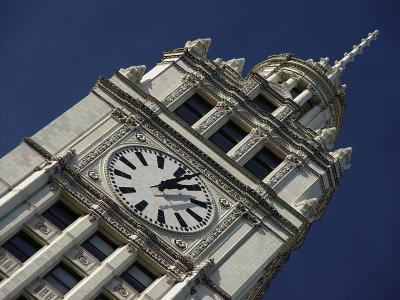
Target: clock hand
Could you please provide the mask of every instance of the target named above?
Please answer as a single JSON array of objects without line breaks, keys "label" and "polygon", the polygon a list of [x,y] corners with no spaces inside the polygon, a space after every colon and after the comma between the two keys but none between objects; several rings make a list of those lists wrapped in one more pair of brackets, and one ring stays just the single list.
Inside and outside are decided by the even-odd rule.
[{"label": "clock hand", "polygon": [[190,174],[175,178],[165,180],[160,182],[160,184],[151,186],[149,188],[158,187],[160,191],[164,191],[162,190],[167,189],[175,188],[175,185],[173,184],[176,184],[181,181],[193,178],[200,175],[200,173],[193,173],[195,174]]}]

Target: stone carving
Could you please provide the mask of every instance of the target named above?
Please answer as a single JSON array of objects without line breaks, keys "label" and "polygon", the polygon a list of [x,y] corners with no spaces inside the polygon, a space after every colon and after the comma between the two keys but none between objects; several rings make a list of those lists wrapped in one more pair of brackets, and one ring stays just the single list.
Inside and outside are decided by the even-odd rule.
[{"label": "stone carving", "polygon": [[235,221],[241,214],[240,210],[237,208],[229,215],[217,226],[212,230],[210,234],[209,234],[199,242],[197,246],[188,254],[188,258],[193,260],[200,255],[203,250],[208,247],[211,243],[215,241],[219,235]]},{"label": "stone carving", "polygon": [[167,96],[162,100],[163,104],[166,106],[167,106],[173,102],[174,100],[178,98],[189,90],[193,88],[194,86],[194,84],[186,82],[184,82],[184,83],[180,85]]},{"label": "stone carving", "polygon": [[4,248],[0,247],[0,271],[9,276],[17,269],[21,267],[22,263],[16,258],[7,251]]},{"label": "stone carving", "polygon": [[336,127],[330,127],[332,128],[328,128],[318,129],[316,130],[316,134],[318,135],[315,139],[315,141],[322,145],[324,147],[329,150],[334,146],[334,144],[337,133]]},{"label": "stone carving", "polygon": [[40,223],[37,223],[35,227],[41,232],[46,235],[48,235],[49,234],[51,230],[47,224],[43,222],[38,222]]},{"label": "stone carving", "polygon": [[123,127],[110,137],[108,138],[98,146],[96,148],[91,151],[79,161],[77,168],[80,170],[82,169],[95,159],[101,155],[103,153],[115,143],[118,141],[129,132],[131,131],[131,128],[127,127],[128,126],[123,126]]},{"label": "stone carving", "polygon": [[179,239],[174,239],[174,242],[177,247],[182,250],[184,250],[188,247],[187,246],[186,242],[183,241]]},{"label": "stone carving", "polygon": [[194,51],[198,54],[203,57],[206,57],[207,54],[212,40],[209,38],[205,38],[207,39],[197,39],[193,41],[187,41],[185,44],[184,48],[189,50],[190,51]]},{"label": "stone carving", "polygon": [[84,266],[88,266],[89,265],[93,262],[89,257],[85,255],[83,251],[82,251],[78,253],[77,253],[74,258],[76,260],[81,264]]},{"label": "stone carving", "polygon": [[219,201],[220,203],[223,208],[227,209],[231,207],[230,203],[225,198],[221,197],[220,196]]},{"label": "stone carving", "polygon": [[34,297],[35,299],[42,300],[55,300],[64,299],[63,295],[54,288],[46,281],[42,279],[38,279],[32,283],[27,289]]},{"label": "stone carving", "polygon": [[293,203],[293,207],[302,214],[310,221],[314,221],[317,212],[316,209],[318,203],[318,199],[316,198],[311,198],[313,199],[308,199],[300,201],[296,201]]},{"label": "stone carving", "polygon": [[351,166],[351,162],[352,148],[350,147],[346,148],[342,148],[338,149],[333,152],[330,152],[330,154],[334,157],[335,161],[338,161],[341,169],[341,171],[349,169]]},{"label": "stone carving", "polygon": [[229,60],[225,62],[221,58],[217,58],[213,61],[220,67],[224,67],[226,65],[233,69],[235,71],[239,74],[241,74],[242,71],[244,66],[245,60],[244,58],[232,59]]},{"label": "stone carving", "polygon": [[145,65],[141,65],[139,66],[132,66],[125,69],[122,68],[118,71],[132,82],[132,83],[137,84],[139,83],[145,73],[146,67]]},{"label": "stone carving", "polygon": [[135,136],[136,140],[140,142],[146,142],[147,139],[146,138],[144,134],[140,133],[136,133]]},{"label": "stone carving", "polygon": [[115,287],[114,290],[114,291],[120,295],[124,298],[128,298],[131,294],[125,286],[121,283],[121,284]]},{"label": "stone carving", "polygon": [[99,174],[92,170],[93,171],[90,171],[87,173],[89,178],[90,178],[94,181],[99,181],[100,179]]},{"label": "stone carving", "polygon": [[241,74],[242,71],[245,63],[245,59],[243,58],[240,58],[236,59],[231,59],[226,62],[226,65],[230,66],[233,69],[238,73]]},{"label": "stone carving", "polygon": [[228,114],[228,111],[223,108],[219,106],[217,106],[217,107],[213,114],[210,116],[203,122],[196,127],[197,130],[202,133],[206,131],[209,128],[216,122],[221,118]]},{"label": "stone carving", "polygon": [[271,88],[278,93],[281,97],[286,98],[292,99],[292,97],[290,93],[286,88],[279,84],[271,81],[268,83]]},{"label": "stone carving", "polygon": [[92,224],[93,223],[97,222],[98,218],[96,214],[92,213],[90,213],[89,216],[89,220]]}]

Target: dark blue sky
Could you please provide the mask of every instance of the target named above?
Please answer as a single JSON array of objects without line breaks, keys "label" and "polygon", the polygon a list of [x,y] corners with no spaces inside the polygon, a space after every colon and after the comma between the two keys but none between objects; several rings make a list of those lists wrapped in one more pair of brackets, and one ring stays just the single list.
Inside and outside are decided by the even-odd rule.
[{"label": "dark blue sky", "polygon": [[270,300],[285,299],[309,300],[318,299],[399,299],[400,289],[400,248],[399,219],[400,197],[395,187],[398,183],[399,123],[400,100],[398,94],[400,84],[399,53],[400,10],[395,1],[161,1],[2,1],[0,3],[0,127],[0,157],[17,145],[23,136],[30,136],[73,105],[88,93],[99,75],[111,76],[116,69],[133,65],[146,64],[149,70],[161,57],[164,50],[182,47],[185,41],[199,37],[211,37],[213,41],[208,56],[212,58],[246,57],[245,72],[272,53],[293,52],[297,57],[318,59],[322,56],[329,56],[332,61],[339,58],[370,31],[378,28],[381,32],[379,38],[347,67],[342,82],[347,84],[347,104],[344,123],[337,147],[353,146],[353,168],[346,172],[323,217],[313,225],[302,247],[293,253],[283,270],[273,282],[265,298]]}]

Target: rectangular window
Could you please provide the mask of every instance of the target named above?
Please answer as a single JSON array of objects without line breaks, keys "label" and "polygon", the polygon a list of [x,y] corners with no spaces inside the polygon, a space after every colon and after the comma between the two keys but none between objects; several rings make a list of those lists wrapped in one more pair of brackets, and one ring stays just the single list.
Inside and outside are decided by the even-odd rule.
[{"label": "rectangular window", "polygon": [[204,99],[198,94],[194,94],[174,111],[178,115],[190,125],[192,125],[195,123],[206,114],[214,107]]},{"label": "rectangular window", "polygon": [[105,236],[101,233],[97,232],[84,242],[81,246],[91,253],[93,255],[100,261],[102,261],[112,253],[117,247],[116,245]]},{"label": "rectangular window", "polygon": [[235,146],[238,142],[244,138],[247,134],[243,129],[233,122],[234,121],[229,120],[229,121],[214,133],[209,139],[211,141],[222,150],[226,153]]},{"label": "rectangular window", "polygon": [[266,98],[263,95],[259,94],[253,100],[253,102],[266,112],[271,113],[277,109],[277,106],[272,103]]},{"label": "rectangular window", "polygon": [[243,166],[252,173],[258,178],[262,180],[264,178],[278,166],[283,160],[280,158],[267,148],[263,147],[259,152]]},{"label": "rectangular window", "polygon": [[44,212],[42,214],[43,218],[44,217],[61,230],[63,230],[75,221],[79,216],[76,212],[73,211],[68,207],[60,201],[58,201],[48,209]]},{"label": "rectangular window", "polygon": [[135,262],[132,266],[121,275],[121,279],[122,278],[140,293],[144,291],[157,277],[149,271],[143,266],[137,262]]},{"label": "rectangular window", "polygon": [[75,286],[82,278],[73,270],[64,263],[60,263],[48,273],[46,274],[44,278],[50,285],[57,289],[60,293],[65,294]]},{"label": "rectangular window", "polygon": [[42,246],[25,233],[22,231],[20,231],[3,244],[2,247],[22,262],[24,262],[39,250]]}]

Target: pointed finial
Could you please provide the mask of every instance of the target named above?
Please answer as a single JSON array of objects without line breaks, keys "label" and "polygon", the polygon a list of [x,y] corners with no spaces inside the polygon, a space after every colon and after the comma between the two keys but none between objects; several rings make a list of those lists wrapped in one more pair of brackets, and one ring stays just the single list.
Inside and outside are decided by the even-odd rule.
[{"label": "pointed finial", "polygon": [[350,62],[352,62],[353,61],[355,56],[362,53],[362,50],[366,47],[370,45],[371,41],[376,40],[378,35],[379,35],[379,31],[375,30],[374,32],[368,34],[368,38],[362,39],[360,44],[356,45],[354,45],[352,50],[350,53],[344,52],[344,56],[341,60],[337,61],[335,61],[335,64],[332,68],[337,70],[340,69],[344,70],[346,65]]},{"label": "pointed finial", "polygon": [[200,38],[193,41],[187,41],[184,47],[184,48],[190,50],[188,51],[193,51],[197,52],[200,56],[205,57],[209,49],[210,43],[211,45],[211,38],[201,39]]},{"label": "pointed finial", "polygon": [[330,152],[330,154],[334,157],[335,161],[338,161],[340,166],[342,172],[343,171],[349,169],[351,166],[351,162],[352,148],[350,147],[346,148],[342,148],[338,149],[333,152]]},{"label": "pointed finial", "polygon": [[245,59],[243,58],[239,58],[237,59],[231,59],[226,62],[226,64],[236,71],[237,73],[241,74],[242,71],[245,63]]},{"label": "pointed finial", "polygon": [[146,67],[145,65],[142,65],[138,66],[132,66],[125,69],[122,68],[118,71],[126,77],[133,83],[139,83],[143,76],[146,69]]}]

